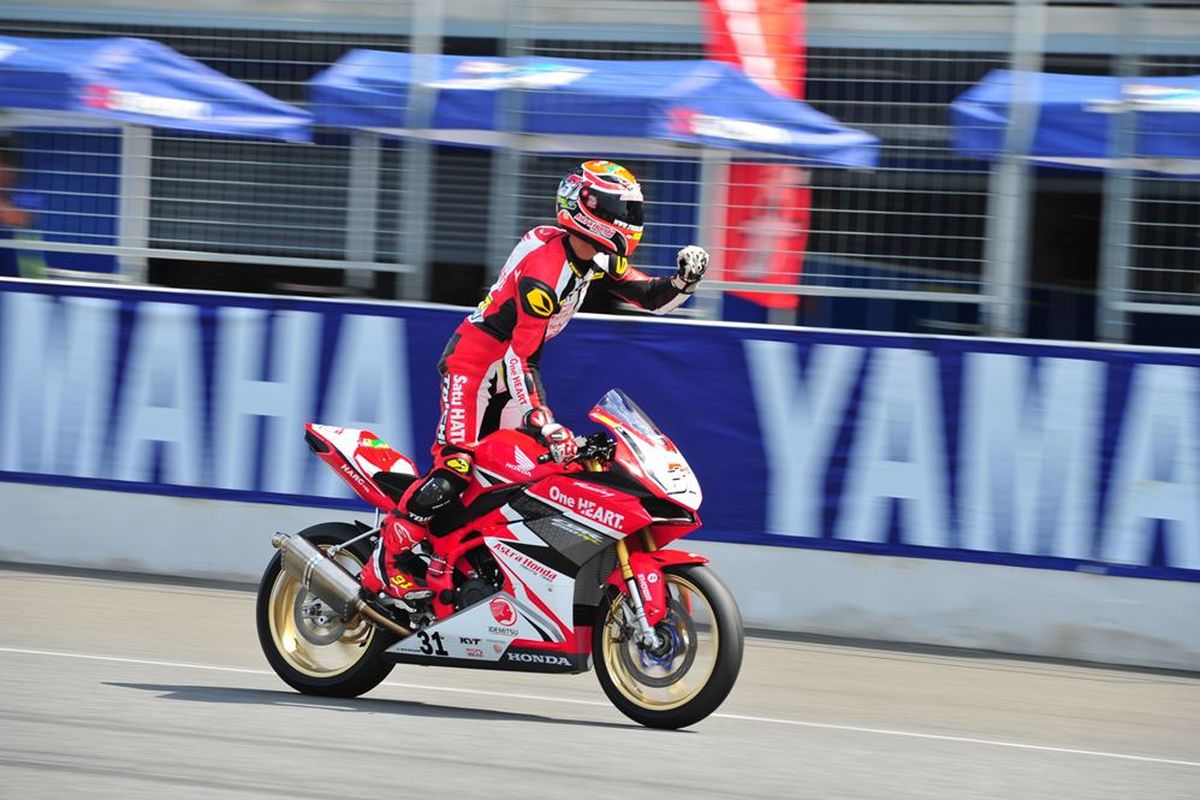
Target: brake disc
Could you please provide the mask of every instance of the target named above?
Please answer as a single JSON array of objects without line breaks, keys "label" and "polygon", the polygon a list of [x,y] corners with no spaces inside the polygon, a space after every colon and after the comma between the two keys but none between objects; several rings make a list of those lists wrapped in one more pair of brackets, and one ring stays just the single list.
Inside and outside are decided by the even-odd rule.
[{"label": "brake disc", "polygon": [[296,629],[305,640],[315,645],[328,645],[338,641],[343,637],[346,631],[345,621],[331,610],[328,605],[311,593],[304,592],[303,594],[298,594],[293,609],[293,617]]},{"label": "brake disc", "polygon": [[[667,615],[655,627],[656,632],[664,639],[664,650],[660,653],[651,652],[637,640],[632,640],[618,651],[625,669],[646,687],[660,688],[670,686],[689,670],[696,657],[696,631],[694,622],[679,601],[673,598],[669,602]],[[680,655],[684,657],[677,667],[660,676],[653,676],[646,673],[647,668],[659,667],[666,668]]]}]

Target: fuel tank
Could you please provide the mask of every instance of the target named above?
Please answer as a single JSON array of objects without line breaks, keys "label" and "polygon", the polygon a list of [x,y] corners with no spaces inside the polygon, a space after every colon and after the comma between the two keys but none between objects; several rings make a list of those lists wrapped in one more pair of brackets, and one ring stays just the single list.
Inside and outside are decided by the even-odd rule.
[{"label": "fuel tank", "polygon": [[552,462],[539,464],[538,459],[547,453],[547,449],[531,436],[514,429],[504,429],[491,434],[478,443],[474,456],[474,478],[482,488],[505,483],[527,483],[548,475],[561,473],[564,468]]}]

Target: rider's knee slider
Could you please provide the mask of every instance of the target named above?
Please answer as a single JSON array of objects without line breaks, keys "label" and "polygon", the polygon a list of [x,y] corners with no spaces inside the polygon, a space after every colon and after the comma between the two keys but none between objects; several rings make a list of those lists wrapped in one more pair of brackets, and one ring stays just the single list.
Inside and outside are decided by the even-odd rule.
[{"label": "rider's knee slider", "polygon": [[466,486],[466,480],[461,481],[461,486],[455,486],[455,482],[442,470],[437,470],[426,477],[409,499],[404,510],[415,520],[423,522],[427,521],[438,511],[449,505],[459,497]]}]

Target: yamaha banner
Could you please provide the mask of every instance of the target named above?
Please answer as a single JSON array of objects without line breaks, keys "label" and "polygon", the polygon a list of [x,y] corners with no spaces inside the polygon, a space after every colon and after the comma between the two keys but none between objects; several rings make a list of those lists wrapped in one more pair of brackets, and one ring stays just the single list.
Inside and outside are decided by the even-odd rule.
[{"label": "yamaha banner", "polygon": [[[1200,581],[1200,351],[1084,347],[974,339],[878,335],[605,317],[580,319],[546,348],[542,366],[551,405],[559,418],[581,434],[594,429],[585,414],[606,390],[617,386],[631,395],[678,445],[696,471],[704,493],[698,537],[712,540],[995,563],[1177,580]],[[309,454],[303,440],[304,421],[369,428],[426,467],[438,409],[437,358],[464,309],[133,290],[0,281],[0,480],[219,499],[362,508],[340,481]]]}]

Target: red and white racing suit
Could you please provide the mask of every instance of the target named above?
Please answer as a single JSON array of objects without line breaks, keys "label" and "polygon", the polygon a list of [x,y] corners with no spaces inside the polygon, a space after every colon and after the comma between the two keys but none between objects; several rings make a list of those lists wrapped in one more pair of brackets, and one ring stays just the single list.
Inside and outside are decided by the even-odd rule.
[{"label": "red and white racing suit", "polygon": [[625,300],[657,313],[666,313],[682,304],[690,295],[676,287],[670,277],[652,278],[630,267],[623,257],[609,264],[607,254],[598,254],[593,261],[581,261],[569,250],[567,232],[554,226],[540,226],[528,232],[515,247],[484,301],[456,328],[438,365],[441,373],[441,415],[433,448],[434,465],[427,477],[411,484],[398,503],[398,513],[388,517],[378,546],[360,578],[369,593],[387,592],[396,597],[409,597],[413,591],[428,594],[428,589],[414,580],[396,560],[428,535],[420,520],[426,520],[449,501],[449,493],[463,491],[471,470],[472,453],[478,440],[495,429],[518,427],[527,411],[546,404],[537,364],[544,342],[561,332],[581,305],[592,283],[599,282]]},{"label": "red and white racing suit", "polygon": [[[553,226],[539,226],[526,233],[511,253],[498,278],[479,307],[460,324],[449,341],[438,366],[442,375],[441,412],[433,452],[436,466],[456,452],[471,451],[478,440],[495,429],[517,427],[526,411],[546,405],[538,362],[544,343],[562,331],[581,306],[592,283],[597,283],[639,307],[661,314],[680,306],[690,295],[673,286],[670,277],[652,278],[629,266],[626,259],[601,253],[592,261],[581,261],[569,250],[567,231]],[[607,271],[601,259],[614,258]]]}]

